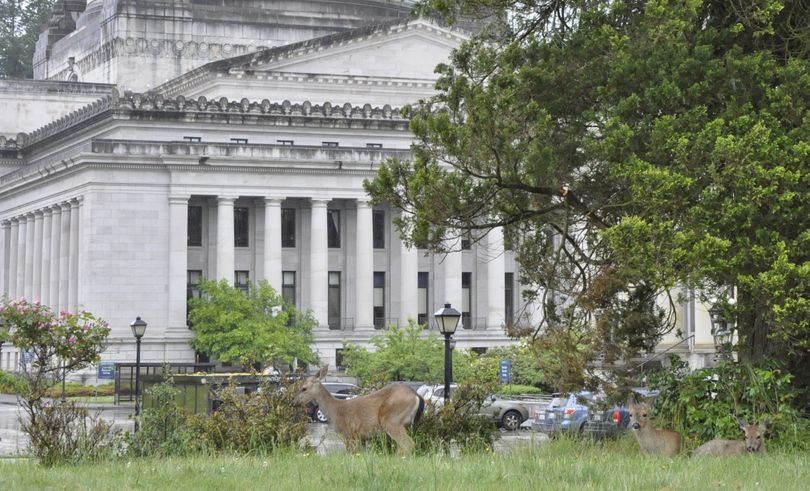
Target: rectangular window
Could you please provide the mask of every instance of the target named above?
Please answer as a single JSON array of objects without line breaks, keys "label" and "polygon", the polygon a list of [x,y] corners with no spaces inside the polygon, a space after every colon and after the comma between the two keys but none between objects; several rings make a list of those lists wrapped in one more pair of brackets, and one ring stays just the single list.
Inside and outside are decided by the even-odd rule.
[{"label": "rectangular window", "polygon": [[283,146],[292,146],[294,145],[294,141],[292,140],[277,140],[277,143]]},{"label": "rectangular window", "polygon": [[505,285],[504,289],[505,293],[505,323],[508,325],[512,325],[514,321],[514,273],[505,273]]},{"label": "rectangular window", "polygon": [[328,244],[328,248],[341,248],[340,210],[330,209],[327,210]]},{"label": "rectangular window", "polygon": [[380,149],[384,146],[380,143],[367,143],[366,145],[368,149]]},{"label": "rectangular window", "polygon": [[462,272],[462,321],[464,329],[472,329],[471,305],[472,301],[472,290],[471,286],[472,280],[472,273],[468,272]]},{"label": "rectangular window", "polygon": [[376,249],[385,249],[385,212],[382,210],[374,210],[372,215],[373,221],[373,247]]},{"label": "rectangular window", "polygon": [[344,370],[345,368],[344,364],[343,363],[344,359],[343,357],[344,349],[342,348],[337,348],[335,351],[335,364],[337,369],[340,370]]},{"label": "rectangular window", "polygon": [[239,289],[247,293],[249,289],[250,282],[249,275],[249,271],[235,271],[235,277],[234,286]]},{"label": "rectangular window", "polygon": [[428,290],[429,272],[418,272],[418,317],[417,322],[421,325],[427,326],[429,322],[428,311]]},{"label": "rectangular window", "polygon": [[202,246],[203,206],[188,206],[188,216],[187,223],[188,227],[187,234],[187,246],[192,247]]},{"label": "rectangular window", "polygon": [[296,247],[296,210],[289,208],[282,208],[281,219],[282,247]]},{"label": "rectangular window", "polygon": [[[284,300],[294,306],[296,305],[296,271],[282,271],[282,286],[281,293]],[[288,325],[291,326],[295,323],[295,319],[291,313],[288,319]]]},{"label": "rectangular window", "polygon": [[461,246],[462,250],[470,250],[471,248],[472,240],[472,236],[471,232],[468,230],[462,234],[461,241]]},{"label": "rectangular window", "polygon": [[249,208],[243,207],[234,207],[234,247],[249,247]]},{"label": "rectangular window", "polygon": [[340,143],[336,142],[329,142],[325,141],[321,143],[323,147],[332,147],[330,148],[338,147]]},{"label": "rectangular window", "polygon": [[341,272],[328,272],[328,324],[330,329],[341,329]]},{"label": "rectangular window", "polygon": [[183,139],[188,142],[201,142],[201,137],[193,136],[183,136]]},{"label": "rectangular window", "polygon": [[384,329],[386,321],[385,316],[385,272],[374,272],[373,283],[374,281],[373,303],[374,326],[378,329]]},{"label": "rectangular window", "polygon": [[[194,298],[201,298],[201,293],[198,287],[200,281],[202,277],[202,270],[188,270],[187,273],[187,321],[190,313],[190,306],[189,301]],[[188,327],[191,328],[191,326],[187,323]]]},{"label": "rectangular window", "polygon": [[231,142],[235,143],[236,144],[246,144],[248,143],[248,139],[246,138],[230,138]]}]

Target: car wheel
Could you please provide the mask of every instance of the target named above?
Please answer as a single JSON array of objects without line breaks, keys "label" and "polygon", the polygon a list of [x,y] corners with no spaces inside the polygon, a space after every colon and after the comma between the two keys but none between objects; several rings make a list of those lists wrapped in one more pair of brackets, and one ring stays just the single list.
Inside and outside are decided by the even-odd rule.
[{"label": "car wheel", "polygon": [[325,415],[321,410],[320,408],[317,408],[315,414],[315,420],[321,423],[328,423],[328,421]]},{"label": "car wheel", "polygon": [[510,410],[505,413],[502,417],[501,422],[501,426],[505,429],[509,431],[514,431],[518,429],[522,423],[522,419],[521,415],[518,411]]}]

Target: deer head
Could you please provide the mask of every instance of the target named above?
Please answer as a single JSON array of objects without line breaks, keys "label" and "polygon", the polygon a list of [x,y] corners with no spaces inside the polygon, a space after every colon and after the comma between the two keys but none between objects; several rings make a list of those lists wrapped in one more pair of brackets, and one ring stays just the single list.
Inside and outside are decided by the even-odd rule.
[{"label": "deer head", "polygon": [[642,430],[648,426],[650,420],[651,408],[649,403],[639,403],[633,394],[628,399],[627,405],[629,409],[630,417],[630,426],[635,430]]},{"label": "deer head", "polygon": [[770,418],[766,418],[763,422],[757,425],[748,424],[745,419],[738,418],[738,422],[745,436],[744,442],[746,449],[749,453],[756,453],[764,451],[764,437],[770,423]]},{"label": "deer head", "polygon": [[321,382],[326,376],[328,369],[328,365],[322,367],[316,376],[307,378],[302,385],[300,392],[296,395],[295,400],[297,403],[302,404],[307,403],[315,399],[319,393],[321,388]]}]

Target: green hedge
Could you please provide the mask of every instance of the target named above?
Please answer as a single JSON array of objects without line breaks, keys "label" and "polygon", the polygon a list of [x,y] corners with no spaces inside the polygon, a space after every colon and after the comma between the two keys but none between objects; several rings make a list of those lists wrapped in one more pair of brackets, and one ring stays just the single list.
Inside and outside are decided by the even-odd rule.
[{"label": "green hedge", "polygon": [[543,391],[539,388],[533,386],[517,384],[507,384],[499,386],[498,394],[507,395],[528,395],[541,394]]}]

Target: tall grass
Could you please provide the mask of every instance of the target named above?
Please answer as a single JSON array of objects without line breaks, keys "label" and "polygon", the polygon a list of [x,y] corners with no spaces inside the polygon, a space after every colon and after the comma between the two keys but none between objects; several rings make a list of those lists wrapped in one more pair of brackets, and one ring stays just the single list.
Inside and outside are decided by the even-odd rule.
[{"label": "tall grass", "polygon": [[237,457],[231,456],[198,456],[189,458],[135,459],[91,465],[68,466],[46,469],[27,461],[0,461],[0,489],[33,489],[154,490],[169,489],[173,491],[211,489],[231,490],[364,489],[384,490],[435,489],[465,490],[628,489],[765,489],[783,490],[806,489],[810,473],[810,457],[805,453],[775,453],[759,456],[693,459],[682,457],[671,459],[640,456],[632,439],[601,443],[562,439],[502,454],[476,454],[453,457],[439,455],[402,458],[368,451],[354,455],[340,453],[323,456],[292,452],[281,452],[266,456]]}]

